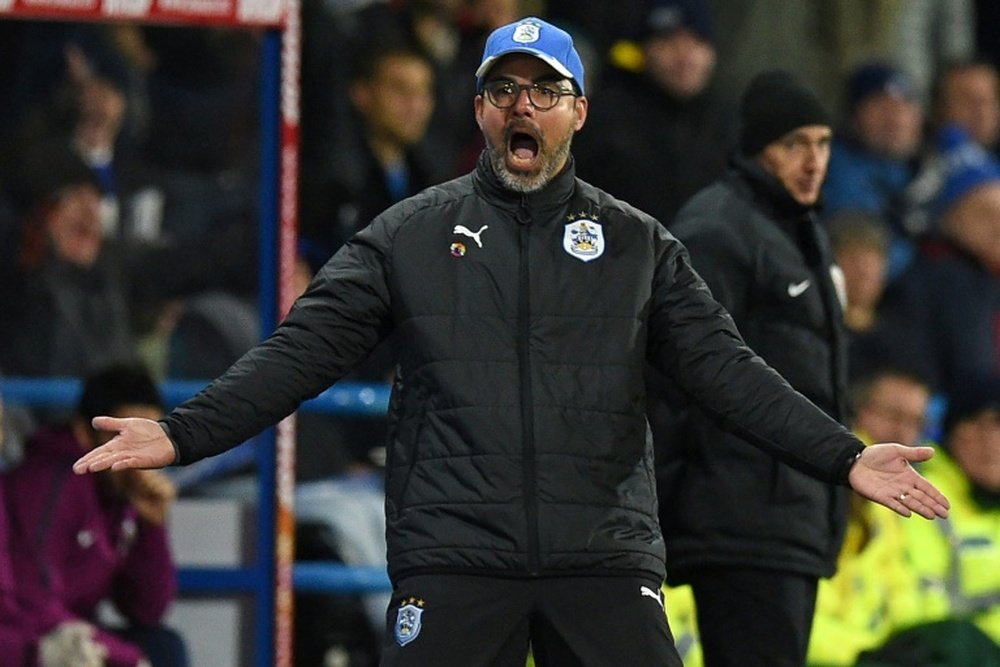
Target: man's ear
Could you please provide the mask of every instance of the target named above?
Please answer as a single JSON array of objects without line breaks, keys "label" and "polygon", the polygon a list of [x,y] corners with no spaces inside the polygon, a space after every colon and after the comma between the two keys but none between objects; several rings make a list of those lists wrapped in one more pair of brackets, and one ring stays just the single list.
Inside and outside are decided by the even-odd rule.
[{"label": "man's ear", "polygon": [[479,128],[482,132],[483,126],[483,114],[484,100],[483,95],[479,94],[474,97],[474,109],[476,121]]},{"label": "man's ear", "polygon": [[589,106],[589,99],[582,95],[581,97],[575,98],[574,111],[576,118],[574,124],[574,130],[579,131],[584,125],[587,117]]}]

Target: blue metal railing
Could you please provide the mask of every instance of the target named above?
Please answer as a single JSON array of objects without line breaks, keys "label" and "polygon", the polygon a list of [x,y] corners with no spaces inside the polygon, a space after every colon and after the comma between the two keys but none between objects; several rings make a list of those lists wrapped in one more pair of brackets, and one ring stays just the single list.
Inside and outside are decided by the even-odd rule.
[{"label": "blue metal railing", "polygon": [[[321,412],[335,415],[380,417],[385,415],[388,404],[390,389],[385,385],[344,381],[330,387],[315,398],[303,403],[299,410],[310,412]],[[0,396],[11,403],[34,407],[45,406],[72,407],[77,403],[82,387],[82,380],[73,378],[0,377]],[[194,395],[208,384],[209,380],[166,380],[160,384],[160,391],[168,407],[172,407]]]}]

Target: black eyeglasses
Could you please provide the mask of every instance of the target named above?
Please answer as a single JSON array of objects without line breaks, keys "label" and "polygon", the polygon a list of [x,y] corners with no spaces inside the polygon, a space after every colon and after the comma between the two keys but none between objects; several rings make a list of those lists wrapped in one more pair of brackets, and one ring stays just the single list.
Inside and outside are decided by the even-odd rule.
[{"label": "black eyeglasses", "polygon": [[485,95],[496,108],[506,109],[515,105],[523,90],[527,90],[529,100],[532,106],[539,110],[544,111],[553,108],[559,101],[561,97],[568,95],[578,97],[574,91],[563,89],[554,83],[545,83],[519,84],[506,80],[497,80],[484,84]]}]

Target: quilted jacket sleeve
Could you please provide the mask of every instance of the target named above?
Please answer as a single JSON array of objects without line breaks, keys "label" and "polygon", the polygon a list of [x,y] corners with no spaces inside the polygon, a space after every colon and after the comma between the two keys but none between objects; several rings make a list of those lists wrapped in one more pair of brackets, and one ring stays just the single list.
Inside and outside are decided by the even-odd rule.
[{"label": "quilted jacket sleeve", "polygon": [[650,313],[650,357],[652,363],[669,376],[705,410],[719,419],[721,425],[796,468],[824,481],[845,484],[847,472],[856,455],[864,445],[846,429],[797,392],[744,343],[730,315],[712,296],[705,283],[692,267],[687,251],[669,232],[660,227],[655,241],[658,259]]},{"label": "quilted jacket sleeve", "polygon": [[381,216],[356,236],[328,261],[273,334],[238,360],[229,370],[200,393],[174,410],[163,422],[179,450],[179,463],[185,464],[229,449],[290,414],[302,401],[314,397],[342,377],[370,352],[388,333],[390,315],[388,277],[392,227],[387,216]]}]

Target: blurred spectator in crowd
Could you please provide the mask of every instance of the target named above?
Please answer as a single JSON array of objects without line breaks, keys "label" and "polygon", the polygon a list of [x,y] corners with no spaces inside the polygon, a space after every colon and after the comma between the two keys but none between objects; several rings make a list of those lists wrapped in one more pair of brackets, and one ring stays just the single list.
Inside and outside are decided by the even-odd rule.
[{"label": "blurred spectator in crowd", "polygon": [[52,120],[50,115],[52,99],[65,89],[67,54],[71,49],[84,54],[91,63],[100,63],[102,69],[113,64],[115,73],[125,75],[117,80],[127,92],[129,112],[126,116],[125,131],[130,141],[137,141],[146,129],[143,79],[126,36],[136,28],[128,24],[104,24],[93,22],[73,22],[38,20],[0,21],[0,93],[5,103],[0,111],[0,138],[6,148],[19,134],[36,140]]},{"label": "blurred spectator in crowd", "polygon": [[655,0],[638,34],[635,63],[622,62],[607,74],[602,89],[593,96],[601,99],[590,115],[587,127],[575,138],[574,153],[581,178],[611,192],[669,225],[684,202],[723,173],[730,148],[735,143],[736,110],[709,89],[716,61],[712,20],[704,0]]},{"label": "blurred spectator in crowd", "polygon": [[140,157],[139,148],[148,127],[148,105],[145,98],[144,76],[127,36],[133,31],[127,25],[17,21],[5,36],[12,41],[0,74],[0,90],[5,89],[4,80],[12,87],[20,87],[5,98],[5,116],[10,118],[0,130],[4,148],[0,153],[0,188],[9,189],[16,186],[23,158],[42,142],[62,142],[71,146],[99,175],[105,200],[104,221],[107,230],[117,234],[119,225],[124,236],[130,226],[128,219],[138,204],[132,199],[152,182],[153,176]]},{"label": "blurred spectator in crowd", "polygon": [[[692,264],[730,314],[747,343],[790,384],[836,420],[846,420],[846,339],[841,308],[832,276],[833,255],[815,212],[830,153],[832,118],[814,93],[786,71],[765,71],[753,79],[742,98],[739,151],[725,176],[694,196],[679,212],[672,230],[690,251]],[[801,665],[805,658],[819,577],[832,575],[846,522],[848,493],[823,484],[757,450],[751,451],[739,436],[723,431],[713,417],[693,407],[680,433],[660,440],[657,455],[661,487],[661,520],[667,548],[669,584],[692,584],[706,665]],[[750,594],[752,602],[734,606],[733,600]],[[725,495],[712,490],[725,485]]]},{"label": "blurred spectator in crowd", "polygon": [[[32,311],[45,310],[45,301],[34,303],[24,289],[45,290],[45,283],[27,280],[45,245],[37,219],[49,211],[37,201],[52,178],[46,163],[51,154],[73,152],[90,168],[100,193],[99,222],[104,235],[99,258],[87,272],[109,276],[88,281],[81,292],[99,291],[102,283],[116,282],[126,305],[123,314],[117,307],[106,317],[79,314],[61,304],[57,310],[63,318],[88,319],[78,347],[85,346],[91,329],[116,326],[120,318],[159,377],[175,372],[192,376],[204,375],[207,371],[189,372],[191,365],[215,352],[207,342],[193,341],[188,332],[216,324],[225,314],[227,331],[251,320],[247,335],[256,341],[256,313],[251,303],[257,289],[256,202],[248,174],[236,175],[237,168],[247,168],[246,158],[232,157],[220,142],[217,162],[161,160],[163,170],[147,163],[145,135],[135,127],[149,123],[146,84],[155,69],[158,86],[178,68],[168,49],[138,26],[91,27],[76,24],[56,31],[30,22],[14,33],[17,79],[33,72],[46,75],[25,114],[16,138],[2,152],[6,177],[1,184],[10,213],[0,215],[6,260],[0,272],[14,274],[1,289],[16,296],[4,303],[28,303]],[[76,374],[86,368],[86,355],[77,355],[78,370],[50,357],[45,360],[57,368],[44,369],[32,358],[5,365],[10,373]],[[227,98],[218,87],[193,91],[185,99],[192,104],[213,104]],[[211,68],[217,77],[232,74],[232,62],[213,61]],[[80,287],[57,284],[53,289],[71,294],[78,303]],[[9,324],[16,337],[29,338],[36,334],[17,331],[26,315]],[[156,123],[183,124],[178,114],[164,118],[157,109]],[[183,37],[190,31],[177,30],[185,44],[200,43],[202,36]],[[108,351],[118,359],[117,337],[109,337]],[[50,37],[43,45],[27,40],[31,35]],[[240,138],[256,136],[252,128],[241,127]],[[227,128],[236,129],[241,124],[229,114]],[[78,331],[43,334],[77,337]],[[238,62],[247,49],[227,55]],[[242,100],[237,109],[256,109]],[[233,44],[247,45],[245,38],[233,38]],[[228,38],[204,37],[209,44]],[[27,341],[37,350],[45,347],[36,341]],[[224,116],[221,103],[213,118]],[[29,55],[37,54],[43,62],[32,62]],[[229,81],[229,89],[246,85]],[[250,53],[257,53],[250,38]]]},{"label": "blurred spectator in crowd", "polygon": [[[434,67],[436,84],[434,113],[428,127],[426,143],[433,152],[438,173],[444,178],[451,178],[466,172],[474,162],[482,146],[480,130],[468,113],[468,98],[474,91],[474,78],[468,75],[478,67],[486,37],[494,29],[528,15],[539,15],[541,2],[534,0],[413,0],[402,4],[400,14],[405,34]],[[578,51],[586,46],[586,42],[578,39]]]},{"label": "blurred spectator in crowd", "polygon": [[851,75],[847,85],[847,116],[844,131],[834,139],[828,177],[823,189],[825,213],[829,215],[847,209],[868,211],[883,217],[890,225],[893,234],[890,256],[889,276],[892,280],[912,257],[913,245],[909,233],[903,227],[906,205],[906,189],[915,175],[923,137],[923,114],[917,91],[908,75],[901,69],[885,62],[872,61],[859,66]]},{"label": "blurred spectator in crowd", "polygon": [[1000,78],[994,64],[981,60],[963,60],[946,65],[935,78],[932,94],[931,121],[928,134],[929,138],[917,173],[907,190],[908,204],[902,226],[917,236],[935,233],[935,200],[940,196],[949,167],[943,153],[947,152],[953,126],[962,129],[971,139],[990,152],[996,154],[1000,137]]},{"label": "blurred spectator in crowd", "polygon": [[912,265],[887,291],[884,300],[884,312],[897,323],[901,333],[914,337],[913,349],[919,351],[920,372],[946,395],[960,388],[970,378],[986,371],[1000,377],[1000,340],[997,336],[997,324],[1000,312],[1000,162],[959,128],[950,126],[939,135],[939,149],[946,177],[935,205],[935,236],[924,241]]},{"label": "blurred spectator in crowd", "polygon": [[127,87],[129,83],[129,74],[124,63],[96,61],[74,44],[67,47],[67,97],[62,128],[56,128],[62,141],[66,141],[94,172],[101,186],[102,196],[102,224],[105,234],[131,242],[153,242],[160,236],[163,196],[155,186],[155,178],[138,156],[134,142],[127,141],[123,132],[128,106]]},{"label": "blurred spectator in crowd", "polygon": [[124,282],[114,259],[106,249],[100,222],[101,190],[95,176],[77,155],[64,146],[48,145],[28,158],[24,168],[29,186],[27,212],[18,246],[17,267],[3,288],[5,316],[0,324],[0,363],[6,372],[16,375],[80,375],[108,362],[132,358],[134,353]]},{"label": "blurred spectator in crowd", "polygon": [[[475,67],[475,61],[470,59],[470,51],[482,49],[481,39],[475,39],[475,49],[468,49],[470,30],[461,22],[468,11],[467,4],[461,0],[412,0],[402,6],[400,13],[405,33],[418,51],[426,57],[434,72],[434,105],[424,141],[435,160],[435,171],[440,178],[447,179],[460,174],[459,161],[460,152],[478,131],[473,120],[469,118],[467,106],[468,96],[473,84],[467,72]],[[510,1],[494,3],[499,6],[510,6],[518,4]],[[501,25],[516,19],[519,14],[502,21]]]},{"label": "blurred spectator in crowd", "polygon": [[375,2],[306,2],[302,6],[301,107],[300,111],[302,199],[304,205],[311,195],[310,184],[327,182],[331,177],[332,163],[342,137],[349,129],[354,132],[351,105],[347,92],[359,53],[366,49],[361,44],[368,40],[381,41],[387,34],[394,35],[402,31],[396,24],[396,12],[389,2]]},{"label": "blurred spectator in crowd", "polygon": [[353,130],[339,136],[339,145],[330,158],[334,161],[329,172],[319,168],[318,175],[329,173],[329,180],[318,181],[307,172],[303,174],[302,217],[303,235],[325,246],[331,254],[359,229],[392,204],[437,182],[434,160],[422,152],[421,142],[425,136],[434,106],[434,88],[433,69],[425,57],[408,46],[380,45],[379,50],[358,60],[359,69],[351,83],[348,93],[356,114]]},{"label": "blurred spectator in crowd", "polygon": [[[892,513],[863,502],[856,495],[852,500],[845,539],[837,564],[837,573],[831,578],[820,582],[807,664],[817,667],[847,667],[853,665],[861,652],[881,645],[894,629],[899,617],[909,612],[915,601],[917,583],[904,558],[906,546],[902,523],[897,521]],[[883,367],[851,385],[852,429],[867,443],[888,441],[914,445],[922,444],[925,420],[931,395],[929,387],[918,377],[905,371]]]},{"label": "blurred spectator in crowd", "polygon": [[[116,472],[86,478],[73,475],[69,464],[82,453],[108,440],[91,427],[91,418],[104,413],[155,419],[163,415],[162,399],[152,379],[142,367],[109,366],[87,376],[72,423],[42,427],[27,444],[25,461],[4,476],[4,499],[11,523],[13,573],[23,629],[36,639],[40,665],[100,664],[109,667],[187,667],[186,649],[180,636],[160,623],[177,590],[176,575],[168,543],[165,520],[175,493],[172,484],[161,472],[139,470]],[[109,599],[127,627],[101,627],[98,616],[98,604]],[[101,663],[63,661],[56,657],[74,650],[104,657]]]},{"label": "blurred spectator in crowd", "polygon": [[494,28],[520,17],[524,0],[497,0],[469,2],[462,0],[415,0],[403,3],[308,3],[304,4],[302,82],[303,178],[318,185],[338,178],[343,165],[336,155],[343,148],[344,136],[358,132],[357,110],[349,91],[363,69],[372,69],[364,61],[392,46],[421,54],[433,71],[433,111],[421,142],[421,151],[433,157],[433,167],[437,178],[446,179],[466,172],[466,163],[475,159],[481,149],[480,132],[468,112],[468,97],[474,93],[474,78],[467,74],[478,66],[486,36]]},{"label": "blurred spectator in crowd", "polygon": [[101,222],[105,235],[132,243],[155,241],[160,234],[163,203],[163,195],[156,186],[156,177],[139,156],[135,134],[126,131],[134,98],[128,93],[136,75],[124,59],[108,45],[94,45],[92,41],[68,39],[60,43],[64,62],[60,77],[49,93],[28,116],[4,156],[7,183],[16,192],[20,175],[17,171],[26,157],[38,152],[41,146],[52,144],[69,148],[91,168],[101,189]]},{"label": "blurred spectator in crowd", "polygon": [[[921,465],[921,472],[949,497],[951,508],[949,518],[941,522],[902,522],[906,537],[905,555],[908,566],[919,583],[918,596],[899,620],[901,627],[932,622],[951,617],[970,620],[993,640],[993,660],[1000,660],[1000,378],[992,375],[969,379],[949,394],[943,445],[932,460]],[[977,662],[968,664],[999,664],[995,662]]]},{"label": "blurred spectator in crowd", "polygon": [[851,384],[852,429],[867,443],[889,441],[915,446],[921,444],[926,437],[926,429],[932,388],[919,376],[906,370],[884,366]]},{"label": "blurred spectator in crowd", "polygon": [[[18,609],[14,583],[15,579],[11,563],[11,548],[9,521],[5,502],[0,501],[0,660],[5,665],[20,667],[26,663],[29,642]],[[0,434],[0,460],[7,461],[7,448],[9,444],[6,437],[6,429],[1,429]],[[6,482],[2,471],[5,466],[0,464],[0,500],[5,496],[4,486]],[[5,414],[2,396],[0,396],[0,420]]]},{"label": "blurred spectator in crowd", "polygon": [[939,69],[947,63],[970,58],[976,50],[976,13],[974,0],[907,0],[897,3],[898,11],[894,26],[895,39],[890,58],[896,62],[905,64],[921,97],[926,98]]},{"label": "blurred spectator in crowd", "polygon": [[932,118],[935,127],[942,128],[955,123],[965,129],[974,140],[987,150],[996,152],[1000,138],[1000,76],[994,63],[983,60],[966,60],[948,64],[941,69],[935,79],[932,100]]},{"label": "blurred spectator in crowd", "polygon": [[826,224],[834,254],[843,282],[844,320],[848,337],[848,374],[851,381],[866,377],[890,360],[906,366],[909,355],[920,353],[900,340],[906,333],[891,325],[881,308],[882,299],[887,286],[890,233],[886,224],[877,214],[866,211],[844,210],[828,219]]}]

